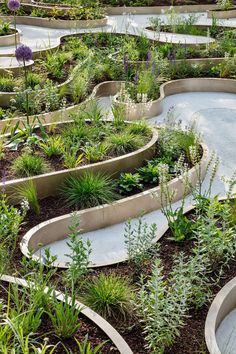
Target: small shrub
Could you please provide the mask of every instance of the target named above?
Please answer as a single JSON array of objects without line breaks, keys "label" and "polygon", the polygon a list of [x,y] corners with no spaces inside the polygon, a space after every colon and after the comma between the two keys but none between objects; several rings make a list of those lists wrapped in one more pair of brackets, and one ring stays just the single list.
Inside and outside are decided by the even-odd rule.
[{"label": "small shrub", "polygon": [[0,80],[0,91],[5,92],[12,92],[14,91],[15,83],[13,79],[14,78],[8,77],[1,77]]},{"label": "small shrub", "polygon": [[98,278],[92,280],[87,286],[86,293],[84,298],[86,303],[95,311],[99,313],[102,317],[109,318],[120,319],[124,319],[131,314],[132,308],[132,291],[126,279],[113,274],[106,275],[101,273]]},{"label": "small shrub", "polygon": [[159,175],[159,170],[158,165],[151,163],[153,162],[147,162],[149,163],[145,166],[138,169],[138,172],[142,178],[145,183],[157,184],[158,183]]},{"label": "small shrub", "polygon": [[142,178],[141,177],[139,173],[133,173],[135,174],[129,173],[122,173],[120,177],[117,182],[117,185],[120,190],[120,193],[124,193],[125,194],[130,193],[135,191],[139,191],[143,190]]},{"label": "small shrub", "polygon": [[12,169],[15,174],[20,177],[28,177],[45,173],[49,171],[49,168],[47,164],[42,157],[35,155],[31,155],[28,153],[23,153],[23,154],[15,159],[12,166]]},{"label": "small shrub", "polygon": [[62,154],[63,150],[63,144],[61,136],[52,136],[48,138],[46,142],[42,142],[40,143],[40,147],[46,156],[50,158],[50,157],[55,156],[59,156]]},{"label": "small shrub", "polygon": [[103,160],[106,154],[108,148],[107,147],[105,144],[102,143],[100,144],[86,145],[83,149],[83,150],[85,157],[88,161],[89,162],[97,162]]},{"label": "small shrub", "polygon": [[71,177],[67,179],[62,189],[62,194],[65,199],[67,204],[72,207],[83,208],[88,208],[103,204],[110,203],[117,198],[112,181],[108,176],[103,175],[99,173],[97,174],[87,173],[82,176],[78,178],[74,177]]},{"label": "small shrub", "polygon": [[78,155],[78,150],[75,146],[75,148],[66,147],[64,152],[63,154],[63,158],[64,166],[69,169],[78,167],[81,163],[82,163],[84,154],[83,153]]},{"label": "small shrub", "polygon": [[28,87],[31,87],[33,89],[37,86],[41,85],[43,82],[43,80],[40,75],[35,73],[29,72],[27,74],[27,83]]}]

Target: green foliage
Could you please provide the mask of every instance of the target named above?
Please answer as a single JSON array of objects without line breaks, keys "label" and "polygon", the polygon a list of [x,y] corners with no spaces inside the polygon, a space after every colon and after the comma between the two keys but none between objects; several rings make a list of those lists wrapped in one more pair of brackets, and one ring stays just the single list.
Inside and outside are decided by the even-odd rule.
[{"label": "green foliage", "polygon": [[59,337],[64,339],[69,338],[78,331],[81,325],[78,321],[78,318],[81,311],[78,307],[74,295],[70,299],[66,292],[64,302],[55,300],[52,305],[53,306],[48,314],[50,318],[55,332]]},{"label": "green foliage", "polygon": [[78,178],[74,177],[71,177],[66,180],[64,185],[62,188],[62,194],[64,197],[66,202],[69,206],[74,207],[81,209],[88,208],[96,206],[103,204],[110,203],[118,197],[114,191],[114,187],[111,179],[107,176],[99,173],[95,174],[89,173],[85,173],[84,175]]},{"label": "green foliage", "polygon": [[49,171],[49,168],[47,164],[42,157],[36,155],[32,155],[26,152],[21,155],[14,160],[12,166],[12,170],[15,174],[16,176],[23,177],[28,177],[43,174]]},{"label": "green foliage", "polygon": [[120,177],[117,182],[117,184],[120,190],[120,192],[125,194],[129,193],[143,190],[142,178],[141,177],[139,173],[122,173]]},{"label": "green foliage", "polygon": [[72,57],[70,52],[61,52],[57,53],[47,54],[46,59],[43,63],[44,66],[48,72],[51,76],[57,79],[59,79],[63,77],[65,72],[64,72],[63,68],[66,63],[71,60]]},{"label": "green foliage", "polygon": [[89,257],[92,251],[91,244],[89,240],[85,241],[81,236],[81,232],[79,228],[80,224],[76,214],[72,214],[72,224],[69,228],[70,232],[68,236],[68,240],[67,244],[71,252],[67,255],[70,260],[68,269],[65,274],[66,276],[66,282],[69,282],[72,286],[72,290],[75,284],[81,284],[85,275],[87,274],[88,270],[89,261]]},{"label": "green foliage", "polygon": [[125,226],[125,231],[124,235],[125,241],[125,245],[127,250],[128,256],[129,261],[132,262],[140,269],[143,263],[151,257],[151,248],[156,236],[157,228],[156,224],[153,224],[149,227],[147,223],[143,221],[141,216],[136,225],[132,225],[131,220],[128,220]]},{"label": "green foliage", "polygon": [[108,148],[108,147],[106,144],[102,143],[100,144],[96,144],[86,145],[83,149],[84,155],[90,164],[91,163],[97,162],[103,160],[106,155]]},{"label": "green foliage", "polygon": [[29,182],[27,182],[21,186],[17,188],[17,194],[18,194],[20,199],[27,200],[31,209],[38,215],[40,212],[40,208],[37,191],[36,187],[31,179]]},{"label": "green foliage", "polygon": [[106,141],[106,143],[108,147],[108,152],[113,155],[118,156],[129,153],[138,149],[144,145],[144,141],[143,140],[140,136],[136,136],[130,133],[125,132],[121,132],[121,133],[114,134],[109,137]]},{"label": "green foliage", "polygon": [[27,75],[27,85],[31,88],[33,89],[37,86],[42,86],[43,81],[42,77],[38,74],[32,72],[28,72]]},{"label": "green foliage", "polygon": [[78,151],[76,147],[75,148],[71,148],[66,146],[63,154],[63,158],[64,166],[69,169],[78,167],[81,163],[82,163],[84,154],[83,153],[78,155]]},{"label": "green foliage", "polygon": [[159,172],[158,165],[154,164],[153,163],[148,161],[147,165],[142,167],[138,169],[138,173],[139,173],[142,179],[145,183],[157,184],[158,182],[159,176]]},{"label": "green foliage", "polygon": [[118,319],[122,320],[130,316],[132,309],[132,301],[133,296],[131,287],[130,287],[126,278],[120,277],[112,273],[107,275],[101,273],[98,278],[93,279],[88,283],[84,297],[85,303],[95,311],[99,313],[102,317]]},{"label": "green foliage", "polygon": [[104,342],[100,344],[93,348],[88,340],[88,334],[87,334],[83,343],[79,342],[77,338],[75,338],[75,340],[77,344],[79,352],[79,354],[102,354],[102,352],[101,350],[104,345],[107,342]]},{"label": "green foliage", "polygon": [[62,137],[60,136],[51,136],[47,138],[46,141],[40,143],[39,145],[42,150],[46,156],[50,158],[50,157],[55,156],[60,156],[63,152],[63,144]]},{"label": "green foliage", "polygon": [[15,83],[13,78],[11,77],[1,77],[0,80],[0,91],[5,92],[12,92],[14,91]]}]

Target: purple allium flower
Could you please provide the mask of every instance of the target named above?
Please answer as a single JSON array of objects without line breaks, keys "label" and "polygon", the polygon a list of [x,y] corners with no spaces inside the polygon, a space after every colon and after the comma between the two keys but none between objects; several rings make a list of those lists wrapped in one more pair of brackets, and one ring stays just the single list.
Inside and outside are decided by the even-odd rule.
[{"label": "purple allium flower", "polygon": [[126,53],[124,56],[123,64],[124,62],[124,68],[126,75],[128,72],[128,57]]},{"label": "purple allium flower", "polygon": [[147,69],[149,67],[149,63],[151,59],[151,52],[149,51],[147,55],[146,65]]},{"label": "purple allium flower", "polygon": [[15,11],[19,9],[20,5],[20,1],[18,0],[9,0],[7,4],[8,9],[11,11]]},{"label": "purple allium flower", "polygon": [[29,61],[32,59],[32,52],[31,48],[25,45],[22,45],[16,49],[15,52],[16,59],[19,61],[24,61],[22,62]]}]

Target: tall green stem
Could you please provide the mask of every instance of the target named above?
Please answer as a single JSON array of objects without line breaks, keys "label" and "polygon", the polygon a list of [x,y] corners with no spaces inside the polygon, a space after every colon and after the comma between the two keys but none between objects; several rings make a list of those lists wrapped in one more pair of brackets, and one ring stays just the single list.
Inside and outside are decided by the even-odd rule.
[{"label": "tall green stem", "polygon": [[29,103],[28,88],[27,74],[27,70],[25,60],[23,60],[24,71],[25,81],[25,85],[26,101],[26,108],[27,122],[27,126],[29,126]]},{"label": "tall green stem", "polygon": [[15,47],[17,50],[17,37],[16,22],[16,14],[14,10],[14,22],[15,36]]}]

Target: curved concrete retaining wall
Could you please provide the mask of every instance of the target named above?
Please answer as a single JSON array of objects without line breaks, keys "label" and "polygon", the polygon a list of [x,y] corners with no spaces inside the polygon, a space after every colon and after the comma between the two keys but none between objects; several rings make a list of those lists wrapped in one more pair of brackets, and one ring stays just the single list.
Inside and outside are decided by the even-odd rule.
[{"label": "curved concrete retaining wall", "polygon": [[[0,74],[4,76],[5,75],[9,76],[9,71],[11,72],[13,76],[15,76],[19,74],[21,72],[22,74],[22,67],[17,61],[15,57],[1,57],[0,55]],[[34,63],[34,61],[32,60],[28,61],[30,62],[25,63],[28,68],[30,68]]]},{"label": "curved concrete retaining wall", "polygon": [[[153,102],[150,112],[150,114],[145,117],[152,117],[162,113],[162,102],[165,97],[179,93],[190,92],[219,92],[236,93],[236,89],[235,80],[229,79],[207,78],[191,78],[189,79],[183,79],[168,81],[160,86],[160,97]],[[120,89],[123,82],[121,81],[108,81],[99,84],[94,88],[92,93],[87,100],[80,104],[69,107],[63,110],[40,114],[38,116],[45,123],[53,123],[61,121],[68,121],[70,113],[77,111],[81,105],[88,101],[92,98],[117,94]],[[3,129],[7,130],[13,126],[18,122],[25,121],[26,117],[16,117],[18,118],[0,120],[0,131]],[[140,119],[140,112],[134,104],[133,109],[133,113],[128,104],[127,107],[127,120],[136,120]],[[30,119],[34,119],[33,115]]]},{"label": "curved concrete retaining wall", "polygon": [[[80,228],[85,232],[99,229],[125,221],[130,218],[134,218],[139,216],[141,212],[148,213],[161,208],[160,187],[156,187],[130,197],[122,199],[111,204],[107,204],[100,206],[76,212],[80,220]],[[23,238],[20,245],[22,253],[28,257],[29,250],[37,251],[42,245],[45,246],[59,240],[65,239],[68,234],[68,228],[71,224],[71,214],[67,214],[41,223],[27,232]],[[203,144],[203,155],[199,164],[189,170],[188,174],[191,185],[195,186],[198,181],[198,174],[200,170],[202,180],[205,175],[208,162],[209,152],[207,147]],[[175,191],[174,202],[182,199],[185,191],[185,188],[182,177],[178,177],[169,182],[169,187],[170,191]],[[67,268],[69,266],[65,263],[55,263],[56,266],[63,268]],[[38,256],[34,255],[35,259],[39,260]]]},{"label": "curved concrete retaining wall", "polygon": [[[133,14],[162,14],[164,10],[165,11],[168,11],[170,8],[170,6],[163,6],[135,7],[124,6],[122,7],[108,7],[107,6],[106,11],[108,15],[112,15]],[[174,6],[175,11],[180,13],[183,12],[204,12],[208,10],[215,9],[216,5],[183,5],[181,6]]]},{"label": "curved concrete retaining wall", "polygon": [[186,92],[221,92],[236,93],[236,89],[235,80],[227,79],[203,78],[194,78],[190,79],[182,79],[169,81],[165,83],[160,86],[160,96],[158,99],[151,102],[149,108],[145,108],[145,105],[140,103],[132,105],[116,101],[116,104],[121,105],[125,107],[126,117],[127,120],[138,120],[144,117],[146,118],[150,118],[160,114],[163,108],[162,106],[162,102],[165,97],[176,94]]},{"label": "curved concrete retaining wall", "polygon": [[218,346],[216,338],[216,331],[220,324],[229,313],[236,308],[236,278],[234,278],[223,287],[219,292],[213,301],[208,312],[205,325],[205,340],[210,354],[222,354]]},{"label": "curved concrete retaining wall", "polygon": [[[75,302],[76,308],[80,309],[82,314],[90,320],[106,334],[108,338],[112,341],[118,350],[119,354],[133,354],[131,349],[122,337],[110,323],[108,322],[97,313],[90,308],[76,300]],[[28,288],[34,285],[33,283],[28,283],[25,279],[13,277],[8,275],[1,275],[0,280],[6,282],[19,285],[20,286]],[[67,296],[67,300],[63,293],[58,291],[53,292],[56,299],[63,302],[67,301],[72,304],[72,298]],[[47,287],[45,287],[44,292],[46,293],[51,290]]]},{"label": "curved concrete retaining wall", "polygon": [[[17,35],[13,34],[2,36],[0,36],[0,47],[3,46],[8,46],[15,45],[15,38],[16,40],[17,45],[20,41],[20,32],[18,29],[16,34]],[[15,29],[14,30],[15,32]]]},{"label": "curved concrete retaining wall", "polygon": [[214,10],[214,9],[207,11],[207,17],[210,18],[224,19],[232,18],[236,18],[236,7],[233,8],[228,10]]},{"label": "curved concrete retaining wall", "polygon": [[[65,109],[46,113],[39,114],[37,115],[41,120],[43,124],[53,123],[60,122],[65,122],[70,120],[70,114],[77,111],[83,105],[87,103],[92,99],[96,97],[111,95],[115,95],[120,89],[122,81],[106,81],[108,82],[103,82],[95,86],[90,96],[83,102],[79,104],[71,106]],[[23,117],[18,117],[10,119],[0,120],[0,133],[3,129],[6,131],[14,126],[19,122],[21,127],[24,128],[21,122],[25,122],[26,118],[25,116],[21,116]],[[31,116],[28,118],[32,121],[34,121],[35,116]],[[1,134],[0,137],[1,139]]]},{"label": "curved concrete retaining wall", "polygon": [[[17,16],[16,19],[16,23],[18,24],[36,26],[51,28],[58,29],[79,28],[91,28],[102,27],[107,25],[107,17],[103,18],[104,19],[92,20],[64,20],[48,18],[42,18],[26,16]],[[12,16],[0,16],[0,20],[5,21],[12,22],[14,21],[14,17]]]},{"label": "curved concrete retaining wall", "polygon": [[112,175],[112,177],[119,177],[120,173],[133,171],[134,169],[142,166],[144,161],[154,157],[156,150],[156,145],[158,138],[157,132],[153,129],[153,136],[149,143],[143,147],[131,153],[108,160],[71,169],[63,170],[32,177],[13,180],[0,183],[0,189],[4,188],[6,194],[13,204],[19,202],[16,191],[18,188],[22,186],[30,180],[32,180],[37,190],[39,199],[42,199],[49,196],[55,195],[58,191],[58,189],[65,179],[72,175],[78,177],[88,172],[96,173],[101,172],[105,174]]}]

